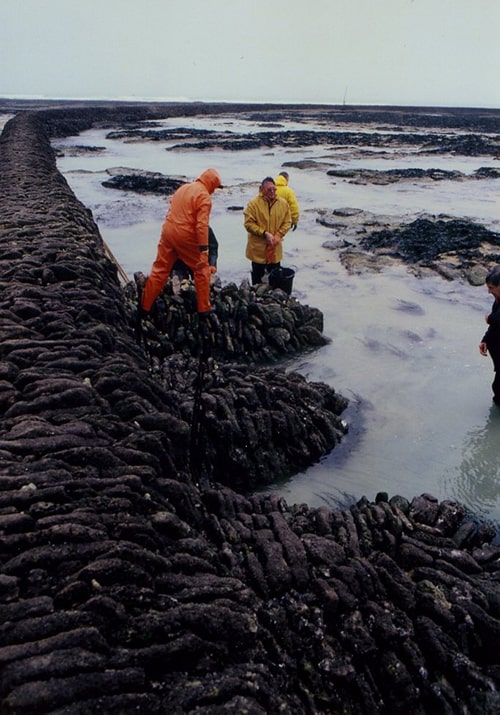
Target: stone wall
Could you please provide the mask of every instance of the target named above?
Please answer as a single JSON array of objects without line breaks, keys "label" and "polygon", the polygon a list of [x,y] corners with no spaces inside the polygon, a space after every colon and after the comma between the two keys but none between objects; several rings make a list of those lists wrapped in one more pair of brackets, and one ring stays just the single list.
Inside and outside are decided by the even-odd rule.
[{"label": "stone wall", "polygon": [[216,482],[197,484],[189,464],[189,425],[180,409],[179,393],[153,375],[146,355],[134,340],[129,309],[90,212],[78,202],[57,169],[42,116],[24,112],[9,122],[0,140],[0,711],[6,715],[67,715],[152,713],[342,713],[426,715],[430,713],[497,713],[499,709],[500,555],[493,529],[464,518],[463,507],[424,495],[410,501],[380,494],[374,504],[364,499],[339,511],[288,505],[280,498],[241,494]]}]

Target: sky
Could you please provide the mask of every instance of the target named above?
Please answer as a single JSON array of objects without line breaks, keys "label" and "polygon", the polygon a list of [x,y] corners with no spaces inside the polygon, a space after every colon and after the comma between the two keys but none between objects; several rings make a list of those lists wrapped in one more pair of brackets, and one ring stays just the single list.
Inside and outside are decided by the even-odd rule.
[{"label": "sky", "polygon": [[211,101],[483,107],[500,108],[500,0],[254,0],[21,0],[3,3],[0,22],[0,97],[171,99],[192,101]]}]

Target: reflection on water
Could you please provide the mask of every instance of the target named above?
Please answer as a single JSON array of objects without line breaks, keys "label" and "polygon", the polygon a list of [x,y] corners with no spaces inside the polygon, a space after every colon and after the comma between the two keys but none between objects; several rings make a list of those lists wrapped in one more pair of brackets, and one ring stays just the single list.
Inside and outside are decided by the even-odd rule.
[{"label": "reflection on water", "polygon": [[459,466],[457,474],[450,475],[446,481],[451,494],[457,499],[469,507],[472,512],[479,515],[500,514],[500,462],[499,457],[500,435],[500,408],[493,404],[485,424],[474,429],[466,437],[462,445],[462,460]]}]

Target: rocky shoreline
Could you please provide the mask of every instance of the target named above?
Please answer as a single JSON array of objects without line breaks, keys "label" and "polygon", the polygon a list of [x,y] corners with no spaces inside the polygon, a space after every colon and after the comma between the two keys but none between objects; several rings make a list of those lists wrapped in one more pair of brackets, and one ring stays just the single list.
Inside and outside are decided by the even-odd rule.
[{"label": "rocky shoreline", "polygon": [[[498,534],[456,504],[421,495],[410,500],[385,494],[336,510],[287,504],[281,499],[251,493],[267,474],[275,478],[330,450],[342,436],[344,399],[328,386],[312,384],[273,365],[289,351],[320,347],[322,328],[317,312],[278,293],[240,298],[240,289],[220,286],[217,322],[208,327],[210,381],[203,399],[207,424],[218,427],[198,441],[205,460],[194,465],[191,438],[200,350],[189,291],[165,294],[164,300],[178,311],[175,331],[153,319],[147,329],[148,351],[134,341],[134,288],[122,289],[90,212],[79,203],[58,171],[48,137],[73,132],[78,124],[105,121],[102,108],[65,108],[20,112],[6,127],[0,140],[1,379],[0,465],[0,700],[2,713],[68,715],[95,713],[328,713],[399,714],[468,713],[492,715],[500,708],[498,650],[500,618]],[[229,307],[243,313],[254,305],[257,326],[275,321],[282,341],[260,329],[261,339],[274,350],[249,354]],[[143,108],[126,107],[128,119],[147,118]],[[314,342],[297,339],[301,331]],[[184,339],[174,344],[182,326]]]}]

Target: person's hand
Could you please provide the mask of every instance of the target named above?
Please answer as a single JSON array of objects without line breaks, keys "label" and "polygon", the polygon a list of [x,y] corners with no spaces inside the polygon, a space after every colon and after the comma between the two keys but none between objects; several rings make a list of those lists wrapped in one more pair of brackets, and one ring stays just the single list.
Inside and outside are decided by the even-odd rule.
[{"label": "person's hand", "polygon": [[479,351],[481,355],[486,356],[487,356],[488,352],[487,346],[486,342],[481,342],[479,345]]},{"label": "person's hand", "polygon": [[217,267],[213,265],[210,265],[210,273],[213,275],[217,273]]},{"label": "person's hand", "polygon": [[292,232],[296,230],[297,229],[297,225],[296,223],[292,223],[291,228]]}]

